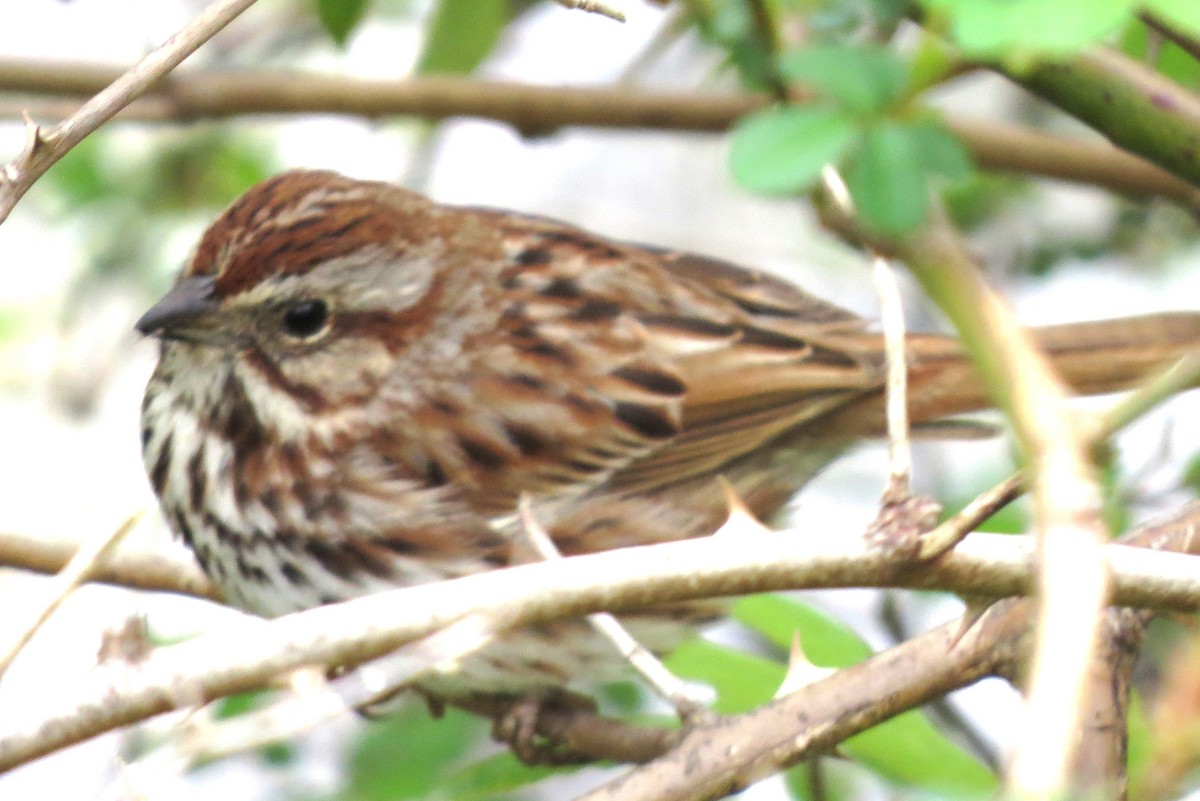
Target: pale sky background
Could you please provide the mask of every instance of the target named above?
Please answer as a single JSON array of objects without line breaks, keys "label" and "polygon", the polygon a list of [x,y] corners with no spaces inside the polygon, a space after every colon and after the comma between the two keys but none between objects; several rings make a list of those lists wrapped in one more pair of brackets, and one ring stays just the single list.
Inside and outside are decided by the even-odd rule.
[{"label": "pale sky background", "polygon": [[[82,271],[87,252],[86,231],[46,218],[36,187],[0,229],[0,313],[19,315],[21,332],[0,346],[0,499],[0,529],[57,538],[86,538],[108,532],[136,509],[154,506],[139,461],[137,418],[142,389],[153,363],[153,348],[131,332],[142,301],[125,297],[98,298],[81,329],[64,335],[59,325],[64,288]],[[426,180],[410,185],[447,202],[502,206],[564,218],[621,239],[687,248],[788,274],[817,293],[871,316],[875,306],[866,263],[818,232],[801,203],[755,199],[731,186],[724,138],[710,135],[569,131],[529,142],[501,125],[461,120],[445,126]],[[158,631],[179,634],[238,619],[235,614],[189,602],[90,588],[69,601],[0,681],[0,732],[9,718],[37,712],[57,688],[84,680],[94,661],[100,631],[136,611],[148,610]],[[0,57],[57,58],[127,65],[175,31],[201,4],[168,0],[23,0],[0,27]],[[664,23],[663,11],[636,0],[624,0],[626,25],[546,5],[527,15],[486,68],[490,76],[557,84],[607,84],[619,78]],[[1173,254],[1170,271],[1115,261],[1072,263],[1045,282],[999,280],[1028,322],[1052,322],[1196,305],[1200,253]],[[316,119],[290,123],[238,124],[277,139],[282,166],[328,167],[361,177],[399,180],[410,174],[413,136],[402,124],[374,125],[343,119]],[[1002,266],[1039,239],[1101,228],[1117,209],[1104,192],[1058,185],[1038,191],[1035,213],[1005,215],[978,239],[991,264]],[[872,515],[885,475],[882,446],[872,446],[838,464],[799,498],[796,527],[825,536],[856,533]],[[0,777],[0,797],[121,797],[114,759],[119,735],[109,735]],[[129,780],[147,799],[269,798],[281,778],[236,759],[184,777],[169,769],[139,772]],[[417,27],[388,21],[368,23],[343,54],[327,45],[293,66],[377,77],[402,75],[418,48]],[[1195,394],[1177,400],[1125,437],[1131,467],[1187,458],[1200,444],[1200,418]],[[683,89],[707,83],[718,71],[718,58],[688,37],[672,45],[635,83]],[[919,449],[918,480],[937,485],[950,476],[970,483],[1009,446],[1001,442]],[[1009,737],[1018,707],[1015,694],[997,681],[960,693],[960,702],[1002,743]],[[0,643],[7,642],[44,583],[33,577],[2,574],[0,592]],[[810,593],[877,643],[885,642],[874,614],[875,592]],[[1017,95],[1000,81],[984,81],[950,94],[945,102],[978,115],[1001,113]],[[336,780],[336,726],[307,739],[314,792]],[[82,422],[62,415],[53,399],[70,380],[103,386],[95,414]],[[205,223],[200,218],[170,236],[164,274],[178,269]],[[915,601],[914,625],[927,626],[956,613],[953,601]],[[123,126],[118,140],[132,159],[162,129]],[[25,138],[20,125],[0,122],[0,162],[17,154]],[[170,547],[160,520],[152,513],[133,538],[135,544]],[[929,314],[911,292],[910,320],[928,326]],[[779,788],[767,783],[751,792],[757,799],[779,798]],[[284,6],[262,2],[244,21]],[[1148,472],[1148,486],[1159,487],[1168,471]],[[1160,446],[1165,437],[1176,445],[1164,458]]]}]

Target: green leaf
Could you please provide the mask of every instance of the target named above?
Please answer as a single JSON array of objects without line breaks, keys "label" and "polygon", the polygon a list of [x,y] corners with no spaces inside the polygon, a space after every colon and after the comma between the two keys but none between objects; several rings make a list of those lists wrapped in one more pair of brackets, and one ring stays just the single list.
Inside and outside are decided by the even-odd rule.
[{"label": "green leaf", "polygon": [[958,138],[937,118],[926,118],[909,124],[908,128],[917,142],[919,162],[927,173],[940,176],[950,181],[959,181],[971,176],[974,171],[973,160]]},{"label": "green leaf", "polygon": [[396,801],[400,799],[426,799],[436,795],[451,770],[450,765],[460,759],[482,732],[482,723],[478,718],[456,710],[447,710],[441,719],[432,719],[422,705],[413,703],[383,720],[372,723],[354,749],[348,765],[348,785],[338,798],[360,801]]},{"label": "green leaf", "polygon": [[739,621],[762,634],[782,649],[790,650],[793,637],[798,633],[806,657],[816,665],[824,667],[846,667],[866,659],[872,652],[871,648],[850,628],[803,602],[777,594],[761,594],[740,599],[733,607],[732,614]]},{"label": "green leaf", "polygon": [[[1144,62],[1153,67],[1161,74],[1182,85],[1194,89],[1200,85],[1200,63],[1188,53],[1171,41],[1165,40],[1156,32],[1152,32],[1139,20],[1127,25],[1121,43],[1121,51],[1136,60]],[[1196,4],[1195,8],[1200,12],[1200,4]]]},{"label": "green leaf", "polygon": [[107,175],[105,168],[110,158],[107,146],[109,139],[105,130],[85,138],[80,144],[70,150],[50,168],[43,182],[62,195],[70,205],[77,208],[109,197],[113,189],[111,176]]},{"label": "green leaf", "polygon": [[[913,711],[906,713],[851,738],[841,747],[847,754],[891,781],[954,793],[986,793],[995,788],[995,778],[989,770],[939,732],[922,713]],[[733,609],[733,617],[758,631],[783,648],[790,648],[794,632],[798,632],[806,658],[819,666],[843,668],[861,661],[872,654],[870,647],[849,628],[802,602],[779,595],[764,594],[738,600]]]},{"label": "green leaf", "polygon": [[814,793],[811,762],[803,762],[784,772],[784,778],[789,794],[796,801],[851,801],[862,796],[856,789],[853,772],[857,768],[847,761],[830,758],[820,758],[821,782],[821,793],[818,797]]},{"label": "green leaf", "polygon": [[322,25],[333,40],[340,46],[344,46],[347,42],[350,35],[364,17],[370,0],[316,0],[318,17]]},{"label": "green leaf", "polygon": [[1170,24],[1177,26],[1185,32],[1193,34],[1200,34],[1200,4],[1193,0],[1146,0],[1141,5],[1147,10],[1159,15]]},{"label": "green leaf", "polygon": [[1131,16],[1137,5],[1136,0],[981,0],[923,0],[924,6],[949,20],[953,39],[970,56],[1011,56],[1015,52],[1027,52],[1057,54],[1075,52],[1118,31]]},{"label": "green leaf", "polygon": [[829,44],[806,47],[783,54],[779,61],[779,69],[786,78],[808,84],[814,87],[824,96],[837,102],[853,112],[868,114],[883,111],[902,97],[908,78],[908,67],[901,59],[883,48],[843,44]]},{"label": "green leaf", "polygon": [[856,131],[853,121],[841,111],[829,106],[813,104],[800,107],[784,107],[765,110],[746,117],[736,127],[731,145],[730,162],[735,179],[746,188],[763,193],[789,193],[803,190],[817,180],[824,165],[837,162],[854,140]]},{"label": "green leaf", "polygon": [[510,4],[507,0],[439,0],[429,24],[423,49],[417,65],[418,73],[468,74],[490,53],[509,20]]},{"label": "green leaf", "polygon": [[888,720],[845,741],[839,748],[847,755],[893,782],[920,788],[935,794],[960,798],[972,796],[990,796],[999,789],[998,781],[991,771],[940,732],[921,712],[913,710]]},{"label": "green leaf", "polygon": [[919,133],[909,125],[888,122],[868,130],[859,152],[846,171],[846,180],[860,216],[872,227],[889,234],[899,234],[913,229],[924,219],[928,203],[924,160],[925,154]]},{"label": "green leaf", "polygon": [[771,699],[783,680],[785,669],[778,663],[700,639],[685,642],[665,660],[665,664],[676,676],[709,684],[716,690],[718,697],[713,709],[722,714],[736,714],[762,705]]},{"label": "green leaf", "polygon": [[456,801],[485,801],[513,791],[551,776],[578,771],[584,766],[579,765],[557,766],[528,766],[521,762],[509,751],[474,762],[451,774],[442,788],[446,795]]},{"label": "green leaf", "polygon": [[1200,453],[1197,453],[1190,459],[1185,468],[1182,478],[1183,485],[1195,492],[1200,492]]},{"label": "green leaf", "polygon": [[1134,787],[1144,786],[1145,776],[1148,771],[1154,770],[1154,731],[1146,708],[1139,691],[1134,689],[1131,694],[1126,720],[1127,732],[1127,758],[1129,786]]}]

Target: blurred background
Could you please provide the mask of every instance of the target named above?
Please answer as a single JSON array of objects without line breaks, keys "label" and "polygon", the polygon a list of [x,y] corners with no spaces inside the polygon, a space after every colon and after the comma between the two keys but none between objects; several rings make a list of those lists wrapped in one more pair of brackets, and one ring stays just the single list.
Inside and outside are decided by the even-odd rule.
[{"label": "blurred background", "polygon": [[[140,508],[152,510],[126,544],[188,559],[159,519],[140,462],[137,430],[141,393],[154,361],[154,346],[133,333],[132,323],[169,285],[209,220],[249,185],[286,167],[330,168],[358,177],[395,181],[449,203],[497,206],[561,218],[615,238],[697,251],[784,274],[820,295],[873,318],[877,307],[865,259],[821,230],[806,202],[796,197],[764,199],[734,185],[725,134],[564,129],[532,137],[488,121],[251,115],[217,122],[162,123],[114,122],[85,141],[35,185],[0,231],[0,531],[77,541],[104,535]],[[455,31],[451,3],[375,0],[356,23],[329,21],[331,3],[281,0],[259,4],[191,58],[185,68],[277,67],[374,78],[401,78],[419,71],[456,71],[527,83],[735,92],[741,83],[719,36],[688,21],[694,5],[620,1],[625,24],[544,2],[509,4],[489,29],[478,10]],[[604,769],[548,773],[521,768],[487,740],[485,723],[457,713],[433,722],[419,703],[383,723],[344,718],[293,741],[200,766],[145,757],[171,737],[180,715],[102,737],[0,776],[0,797],[237,799],[559,798],[594,784]],[[1193,307],[1200,292],[1200,253],[1191,216],[1166,202],[1133,202],[1098,188],[976,172],[950,198],[994,281],[1030,324]],[[33,714],[56,689],[82,681],[95,664],[102,632],[144,613],[155,641],[176,641],[215,626],[250,625],[237,613],[198,601],[88,586],[67,601],[0,680],[0,720]],[[894,742],[850,760],[824,759],[827,798],[898,798],[937,785],[929,773],[959,759],[961,774],[942,785],[960,796],[990,788],[979,768],[1002,756],[1018,709],[1016,693],[991,679],[929,713],[945,743],[901,753]],[[189,0],[25,0],[0,24],[0,57],[127,66],[172,34],[203,7]],[[1188,494],[1200,433],[1195,394],[1179,397],[1123,434],[1113,466],[1115,514],[1123,521],[1144,519]],[[797,595],[832,630],[828,639],[805,640],[837,665],[865,644],[879,649],[959,613],[958,600],[934,594],[839,591]],[[872,517],[887,472],[884,447],[870,443],[837,464],[794,501],[793,536],[855,536]],[[917,446],[916,482],[952,508],[1012,470],[1009,440]],[[993,74],[970,75],[937,88],[929,102],[971,118],[1016,120],[1082,136],[1087,131]],[[729,623],[713,632],[713,641],[738,646],[752,663],[728,656],[731,671],[763,678],[749,699],[769,699],[786,651],[762,635]],[[25,623],[19,612],[45,589],[42,577],[0,569],[0,626],[4,643]],[[803,768],[747,790],[749,799],[812,797]],[[2,101],[0,160],[15,157],[25,142],[19,99]],[[945,324],[902,273],[910,328],[940,330]],[[644,701],[633,686],[612,688],[604,703],[630,714]],[[1150,652],[1163,656],[1180,646],[1178,625],[1157,628]],[[689,659],[714,669],[729,652],[717,649],[681,656],[680,673],[690,675]],[[259,702],[251,696],[218,704],[211,714],[228,716]],[[1020,531],[1024,515],[1018,505],[993,527]]]}]

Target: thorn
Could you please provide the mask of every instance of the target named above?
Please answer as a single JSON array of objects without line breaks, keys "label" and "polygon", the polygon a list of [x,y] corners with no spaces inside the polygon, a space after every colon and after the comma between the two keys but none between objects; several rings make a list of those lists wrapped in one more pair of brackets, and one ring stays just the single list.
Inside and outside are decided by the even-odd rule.
[{"label": "thorn", "polygon": [[734,534],[745,536],[748,531],[753,534],[765,534],[770,533],[770,529],[763,525],[745,503],[731,483],[723,476],[718,476],[717,481],[725,500],[727,511],[727,516],[725,521],[711,536],[727,536]]},{"label": "thorn", "polygon": [[32,160],[35,155],[45,144],[46,139],[42,136],[40,126],[31,118],[27,111],[22,111],[22,117],[25,123],[26,137],[25,147],[20,158],[27,163]]},{"label": "thorn", "polygon": [[812,663],[804,651],[798,629],[793,635],[785,677],[776,691],[774,698],[779,698],[790,694],[823,679],[836,672],[835,668],[823,668]]},{"label": "thorn", "polygon": [[976,599],[966,601],[967,607],[960,620],[959,628],[952,636],[950,642],[950,649],[956,648],[964,638],[994,604],[993,600],[985,600]]}]

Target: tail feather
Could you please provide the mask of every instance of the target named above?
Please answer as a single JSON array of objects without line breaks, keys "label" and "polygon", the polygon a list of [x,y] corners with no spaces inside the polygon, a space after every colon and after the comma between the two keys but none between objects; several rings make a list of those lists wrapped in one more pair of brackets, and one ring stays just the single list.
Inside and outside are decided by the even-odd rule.
[{"label": "tail feather", "polygon": [[[1066,385],[1077,395],[1105,394],[1137,387],[1188,355],[1200,353],[1200,313],[1180,312],[1048,326],[1032,330],[1035,339]],[[910,367],[909,415],[915,425],[954,415],[989,408],[994,405],[974,366],[954,339],[935,335],[909,335],[908,344]],[[833,412],[816,427],[824,433],[839,435],[880,436],[886,428],[882,389],[865,395]]]}]

